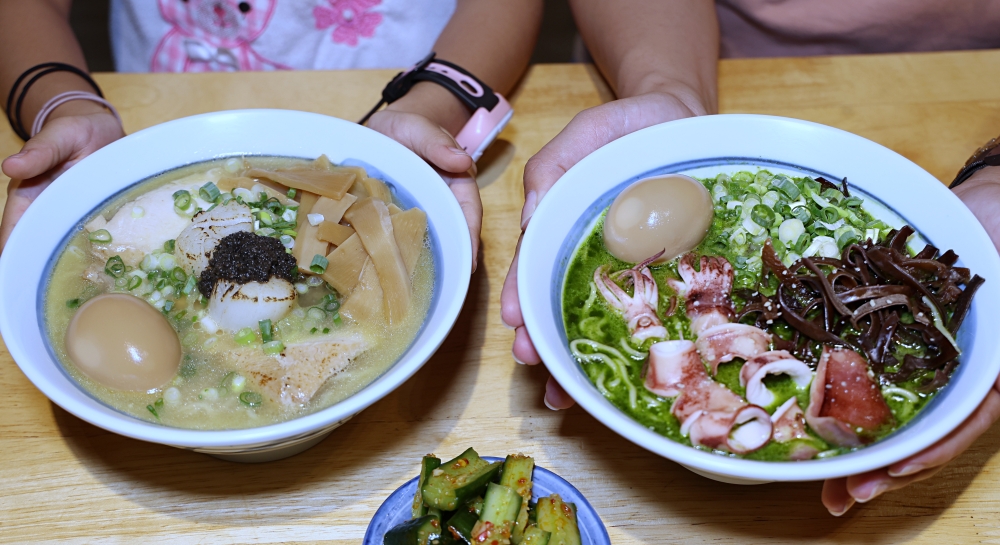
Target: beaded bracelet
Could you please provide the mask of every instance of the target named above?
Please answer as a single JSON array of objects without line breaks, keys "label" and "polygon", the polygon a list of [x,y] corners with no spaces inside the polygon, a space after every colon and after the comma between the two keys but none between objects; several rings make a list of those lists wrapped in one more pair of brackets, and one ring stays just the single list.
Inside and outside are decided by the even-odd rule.
[{"label": "beaded bracelet", "polygon": [[[17,78],[9,93],[5,111],[8,120],[15,133],[24,140],[28,140],[31,136],[25,128],[22,118],[21,110],[28,91],[37,81],[46,75],[58,72],[70,72],[84,79],[95,91],[99,98],[103,98],[103,94],[94,80],[84,71],[74,66],[65,63],[55,62],[49,62],[36,65],[28,69]],[[19,85],[27,79],[28,80],[18,94]]]},{"label": "beaded bracelet", "polygon": [[68,91],[55,96],[47,102],[37,114],[29,136],[33,137],[40,132],[50,114],[58,107],[68,102],[76,100],[85,100],[95,102],[102,105],[110,111],[121,125],[122,120],[119,114],[112,104],[105,99],[92,93],[79,91]]}]

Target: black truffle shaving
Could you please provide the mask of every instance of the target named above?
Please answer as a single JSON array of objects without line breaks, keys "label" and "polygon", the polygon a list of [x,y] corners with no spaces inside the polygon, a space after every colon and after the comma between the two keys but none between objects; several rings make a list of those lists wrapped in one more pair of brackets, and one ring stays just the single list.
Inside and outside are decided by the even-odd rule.
[{"label": "black truffle shaving", "polygon": [[231,234],[222,239],[213,252],[207,269],[201,274],[198,284],[198,289],[203,296],[210,297],[217,281],[224,280],[240,284],[255,282],[265,283],[275,277],[294,282],[297,276],[297,263],[295,258],[286,252],[285,248],[278,239],[243,231]]}]

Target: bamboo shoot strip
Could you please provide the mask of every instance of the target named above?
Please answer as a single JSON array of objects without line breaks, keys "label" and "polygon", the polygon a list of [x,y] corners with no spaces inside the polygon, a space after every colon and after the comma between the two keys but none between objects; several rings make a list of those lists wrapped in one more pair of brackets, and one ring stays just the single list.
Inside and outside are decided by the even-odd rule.
[{"label": "bamboo shoot strip", "polygon": [[383,291],[375,268],[371,259],[366,258],[360,279],[349,297],[340,310],[341,314],[356,322],[371,322],[377,320],[381,321],[385,319],[383,309]]},{"label": "bamboo shoot strip", "polygon": [[392,203],[392,198],[391,193],[387,185],[380,180],[373,178],[366,178],[361,181],[371,197],[381,200],[387,204]]},{"label": "bamboo shoot strip", "polygon": [[395,238],[391,219],[385,202],[371,198],[367,198],[357,202],[346,214],[346,218],[353,226],[372,260],[384,293],[384,303],[387,321],[391,324],[399,322],[408,314],[411,300],[411,291],[410,278]]},{"label": "bamboo shoot strip", "polygon": [[318,231],[317,236],[320,240],[328,242],[338,246],[344,243],[349,237],[355,233],[354,229],[348,226],[327,220],[322,222],[318,227]]},{"label": "bamboo shoot strip", "polygon": [[340,222],[344,214],[356,201],[357,197],[346,193],[343,198],[336,200],[321,196],[316,203],[310,210],[309,214],[321,214],[324,221],[336,223]]},{"label": "bamboo shoot strip", "polygon": [[412,208],[404,212],[401,212],[391,216],[391,220],[395,239],[408,274],[412,274],[423,249],[427,225],[426,213],[416,208]]},{"label": "bamboo shoot strip", "polygon": [[347,296],[352,293],[359,281],[368,255],[359,237],[355,234],[348,238],[332,252],[326,256],[329,262],[326,272],[321,276],[342,296]]},{"label": "bamboo shoot strip", "polygon": [[[329,245],[317,238],[318,226],[311,225],[307,220],[307,216],[319,204],[319,198],[310,196],[310,193],[302,193],[303,201],[297,215],[297,234],[292,254],[296,259],[300,273],[313,274],[310,269],[310,265],[314,256],[319,255],[326,256],[329,251]],[[307,210],[306,205],[315,199],[314,203]]]},{"label": "bamboo shoot strip", "polygon": [[[261,189],[270,197],[274,197],[285,206],[297,204],[295,200],[288,198],[286,189],[268,180],[256,180],[246,177],[230,177],[226,178],[221,178],[217,184],[220,191],[231,192],[237,188],[243,188],[252,191],[254,187]],[[254,201],[260,197],[254,194]]]},{"label": "bamboo shoot strip", "polygon": [[388,204],[388,210],[389,208],[390,215],[395,215],[401,212],[403,210],[396,205],[391,203]]},{"label": "bamboo shoot strip", "polygon": [[310,192],[336,200],[340,200],[353,185],[357,177],[355,173],[348,171],[322,171],[309,169],[293,170],[279,170],[249,169],[245,174],[252,177],[265,178],[294,189]]}]

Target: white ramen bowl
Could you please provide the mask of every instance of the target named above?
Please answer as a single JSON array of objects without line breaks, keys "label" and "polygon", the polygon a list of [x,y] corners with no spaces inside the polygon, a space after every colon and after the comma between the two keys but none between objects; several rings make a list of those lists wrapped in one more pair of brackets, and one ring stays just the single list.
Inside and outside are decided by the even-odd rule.
[{"label": "white ramen bowl", "polygon": [[[440,346],[456,320],[467,293],[471,268],[471,241],[461,208],[440,176],[415,154],[386,136],[348,121],[311,113],[274,110],[249,110],[213,113],[175,120],[137,132],[94,153],[63,174],[33,203],[16,226],[0,260],[0,332],[11,355],[32,383],[56,404],[85,421],[127,437],[189,449],[237,461],[265,461],[287,457],[309,448],[351,417],[393,391],[416,372]],[[388,182],[405,206],[420,206],[426,212],[436,274],[434,293],[423,327],[403,355],[377,379],[353,395],[325,409],[281,423],[248,429],[208,431],[174,428],[147,422],[116,410],[91,396],[71,377],[51,352],[42,314],[44,292],[48,274],[69,233],[111,197],[149,177],[193,163],[229,156],[283,156],[314,159],[324,153],[334,162],[361,165]]]},{"label": "white ramen bowl", "polygon": [[[852,475],[893,464],[937,442],[970,415],[985,397],[1000,369],[1000,341],[989,313],[1000,307],[1000,259],[984,229],[967,209],[943,184],[912,162],[884,147],[848,132],[805,121],[759,115],[717,115],[674,121],[645,129],[619,139],[595,151],[567,172],[548,192],[531,219],[522,243],[518,273],[518,290],[524,320],[535,347],[553,376],[587,412],[629,440],[709,478],[731,483],[752,484],[775,481],[808,481]],[[865,194],[865,208],[894,227],[906,222],[942,251],[953,249],[960,257],[959,264],[986,278],[957,337],[963,356],[948,385],[912,420],[885,439],[851,453],[824,459],[795,462],[753,461],[715,454],[678,443],[641,425],[602,397],[569,351],[562,313],[563,280],[576,248],[591,231],[599,215],[626,186],[639,179],[673,172],[703,177],[760,167],[776,172],[827,177],[832,181],[846,177],[852,194]]]}]

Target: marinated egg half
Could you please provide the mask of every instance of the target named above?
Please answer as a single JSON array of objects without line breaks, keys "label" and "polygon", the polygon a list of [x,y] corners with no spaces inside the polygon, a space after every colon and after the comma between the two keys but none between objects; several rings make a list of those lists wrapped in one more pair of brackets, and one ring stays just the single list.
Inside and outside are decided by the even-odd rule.
[{"label": "marinated egg half", "polygon": [[83,304],[74,315],[67,329],[66,346],[68,355],[81,371],[94,380],[106,386],[121,390],[146,391],[163,386],[177,374],[182,358],[181,345],[177,334],[162,313],[141,299],[128,294],[112,293],[97,296]]},{"label": "marinated egg half", "polygon": [[664,250],[664,253],[657,261],[664,261],[672,259],[695,248],[706,236],[713,218],[713,205],[711,196],[703,184],[688,176],[674,174],[637,181],[629,186],[616,197],[606,215],[603,234],[605,246],[612,255],[621,260],[632,263],[641,262]]}]

